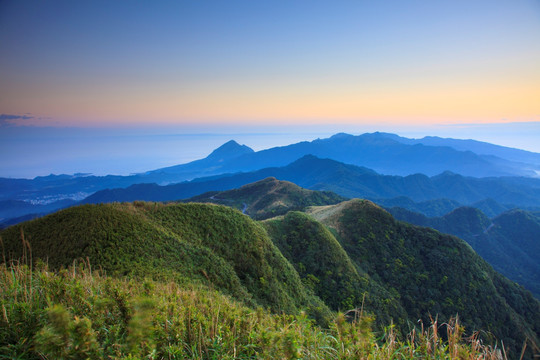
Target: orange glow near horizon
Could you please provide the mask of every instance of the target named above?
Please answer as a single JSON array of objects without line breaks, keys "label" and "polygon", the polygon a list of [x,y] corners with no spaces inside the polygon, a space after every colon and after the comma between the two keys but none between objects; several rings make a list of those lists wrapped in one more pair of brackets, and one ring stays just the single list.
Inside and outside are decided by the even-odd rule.
[{"label": "orange glow near horizon", "polygon": [[161,7],[148,3],[129,6],[109,1],[104,8],[92,2],[70,2],[55,7],[39,3],[26,5],[14,2],[5,7],[0,38],[0,111],[7,120],[27,116],[34,118],[6,124],[58,126],[104,126],[210,124],[228,125],[358,123],[420,124],[540,121],[540,50],[538,46],[540,5],[533,1],[510,3],[502,0],[458,1],[448,2],[422,2],[387,4],[383,2],[351,2],[341,7],[328,3],[277,2],[271,6],[257,2],[242,4],[212,1],[205,4],[186,2],[168,2]]},{"label": "orange glow near horizon", "polygon": [[[400,124],[456,123],[516,121],[538,121],[540,90],[539,83],[484,84],[419,84],[409,89],[401,89],[393,86],[367,88],[343,89],[333,86],[327,90],[305,88],[263,89],[249,91],[245,89],[207,89],[189,94],[172,89],[143,93],[128,90],[114,94],[99,93],[90,89],[80,92],[56,94],[50,93],[33,102],[28,112],[34,115],[50,118],[39,120],[39,124],[70,126],[75,122],[84,126],[82,119],[91,119],[87,125],[160,124],[187,124],[192,123],[225,124],[229,122],[250,125],[254,122],[284,124],[320,123],[338,121],[345,123],[354,123],[360,121],[379,121]],[[3,111],[9,114],[22,106],[13,99],[13,109],[8,108]]]}]

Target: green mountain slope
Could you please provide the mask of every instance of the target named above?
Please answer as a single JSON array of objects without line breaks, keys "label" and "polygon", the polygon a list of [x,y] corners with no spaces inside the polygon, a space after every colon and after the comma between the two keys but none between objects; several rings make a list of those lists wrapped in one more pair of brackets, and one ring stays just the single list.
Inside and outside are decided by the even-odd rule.
[{"label": "green mountain slope", "polygon": [[345,311],[356,308],[362,309],[375,317],[376,328],[381,329],[396,319],[405,319],[407,315],[400,303],[394,299],[385,287],[378,282],[373,280],[362,268],[356,266],[336,238],[328,228],[305,213],[297,212],[290,212],[285,217],[268,220],[264,222],[269,234],[287,259],[294,265],[305,285],[312,289],[330,308],[336,311]]},{"label": "green mountain slope", "polygon": [[345,311],[356,307],[376,317],[375,328],[379,331],[393,321],[402,336],[421,321],[430,324],[430,314],[442,324],[458,314],[468,334],[482,330],[503,341],[511,358],[517,358],[525,339],[537,344],[540,331],[540,303],[527,291],[497,273],[462,240],[430,229],[420,228],[397,221],[388,213],[369,201],[352,200],[337,204],[308,208],[309,215],[295,212],[259,223],[233,209],[218,205],[190,203],[186,204],[132,203],[79,206],[9,228],[0,233],[4,253],[7,260],[45,260],[53,270],[71,265],[75,259],[82,259],[116,277],[140,279],[147,277],[166,282],[171,280],[187,286],[201,284],[233,297],[248,306],[268,308],[275,313],[299,314],[304,310],[321,324],[328,324],[332,315],[329,309]]},{"label": "green mountain slope", "polygon": [[249,184],[243,186],[237,189],[219,192],[211,192],[200,195],[187,200],[187,202],[208,202],[230,206],[238,209],[255,219],[260,220],[284,214],[293,210],[303,210],[308,206],[336,204],[347,199],[331,192],[321,191],[315,191],[304,189],[290,182],[277,180],[274,176]]},{"label": "green mountain slope", "polygon": [[508,211],[496,217],[491,220],[479,210],[474,208],[463,207],[457,209],[442,217],[431,218],[400,208],[394,208],[388,209],[396,218],[417,225],[430,227],[446,233],[455,235],[467,241],[475,251],[493,266],[497,271],[528,289],[538,298],[540,298],[540,264],[537,257],[540,252],[540,221],[537,216],[529,212],[521,210],[514,210]]},{"label": "green mountain slope", "polygon": [[278,219],[271,219],[264,223],[270,235],[285,257],[293,263],[305,284],[314,289],[317,294],[332,308],[336,310],[346,310],[354,308],[362,301],[364,295],[367,291],[368,279],[366,275],[358,272],[341,246],[326,227],[309,216],[301,212],[289,212],[285,217]]},{"label": "green mountain slope", "polygon": [[[295,313],[302,309],[310,309],[311,315],[322,320],[329,314],[325,305],[304,288],[297,273],[276,248],[261,226],[239,212],[226,207],[206,204],[162,204],[141,202],[132,204],[87,205],[68,209],[48,216],[8,228],[0,233],[6,256],[11,259],[20,259],[31,255],[34,260],[41,259],[55,269],[68,266],[76,259],[88,259],[93,266],[99,266],[110,274],[172,279],[184,283],[197,282],[209,285],[248,304],[265,306],[277,312]],[[23,246],[21,233],[28,245]]]},{"label": "green mountain slope", "polygon": [[[485,330],[500,338],[515,351],[519,350],[523,338],[528,337],[537,342],[540,332],[540,303],[528,292],[497,273],[462,240],[430,229],[416,227],[396,220],[388,213],[369,201],[352,200],[337,205],[313,208],[310,212],[316,219],[335,230],[338,240],[355,265],[385,287],[392,296],[391,301],[397,301],[405,309],[409,321],[413,322],[419,319],[428,320],[429,314],[436,315],[443,321],[459,313],[468,331]],[[396,319],[398,325],[404,327],[406,319]]]}]

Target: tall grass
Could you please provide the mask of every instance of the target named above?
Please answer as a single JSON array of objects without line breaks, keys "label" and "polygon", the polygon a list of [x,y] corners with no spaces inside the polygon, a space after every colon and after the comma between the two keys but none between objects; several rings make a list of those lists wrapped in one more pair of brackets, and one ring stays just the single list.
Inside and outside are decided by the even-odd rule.
[{"label": "tall grass", "polygon": [[[92,270],[88,263],[76,265],[57,272],[51,272],[43,262],[32,269],[23,264],[13,263],[9,265],[0,264],[0,358],[9,359],[295,359],[504,359],[503,351],[483,345],[477,336],[465,339],[457,318],[440,327],[435,319],[429,327],[412,330],[406,339],[398,339],[391,324],[382,335],[373,333],[370,326],[373,319],[359,311],[338,313],[328,329],[319,328],[304,314],[297,315],[271,314],[264,309],[248,308],[214,290],[197,286],[180,286],[175,283],[109,277],[98,271]],[[442,341],[439,331],[445,328],[447,341]]]}]

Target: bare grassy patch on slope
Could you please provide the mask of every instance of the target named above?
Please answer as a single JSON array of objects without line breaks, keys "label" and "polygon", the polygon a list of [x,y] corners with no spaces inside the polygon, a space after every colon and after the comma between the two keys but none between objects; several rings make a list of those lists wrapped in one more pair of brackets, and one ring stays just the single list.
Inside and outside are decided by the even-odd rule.
[{"label": "bare grassy patch on slope", "polygon": [[306,213],[310,214],[314,218],[319,221],[339,231],[340,225],[340,220],[342,212],[347,209],[355,205],[371,207],[381,210],[383,209],[370,201],[361,199],[351,199],[353,200],[344,201],[339,203],[335,205],[317,206],[311,206],[306,209]]}]

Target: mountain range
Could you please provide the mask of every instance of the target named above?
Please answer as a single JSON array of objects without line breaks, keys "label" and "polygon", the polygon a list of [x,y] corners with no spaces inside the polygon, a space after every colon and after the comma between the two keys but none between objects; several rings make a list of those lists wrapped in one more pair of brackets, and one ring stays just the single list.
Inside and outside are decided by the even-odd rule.
[{"label": "mountain range", "polygon": [[221,191],[228,190],[270,177],[292,182],[302,187],[313,190],[330,191],[347,198],[390,199],[408,197],[413,203],[447,199],[457,207],[461,204],[466,205],[489,201],[504,209],[516,207],[538,209],[540,202],[540,179],[511,177],[489,178],[471,178],[448,172],[431,177],[421,174],[410,175],[405,177],[378,174],[372,170],[327,159],[320,159],[311,155],[307,155],[284,167],[267,168],[252,172],[220,175],[196,179],[186,182],[163,186],[155,184],[139,184],[124,188],[99,191],[83,200],[83,203],[94,203],[143,200],[148,201],[169,201],[189,198],[208,191]]},{"label": "mountain range", "polygon": [[[430,176],[449,171],[468,176],[480,177],[495,176],[539,176],[536,171],[540,171],[540,155],[528,152],[470,140],[461,142],[454,139],[426,138],[415,141],[392,134],[374,133],[356,136],[340,133],[326,139],[319,139],[309,142],[302,142],[255,152],[237,144],[227,143],[217,150],[228,151],[227,156],[218,156],[219,161],[212,161],[213,154],[205,159],[187,164],[161,169],[147,173],[151,175],[158,173],[164,175],[176,174],[189,179],[188,173],[195,178],[194,169],[203,169],[214,174],[256,170],[269,167],[279,167],[284,166],[306,155],[312,155],[323,158],[328,158],[344,163],[367,167],[383,174],[404,176],[419,173]],[[234,152],[237,156],[232,156],[229,152]],[[184,180],[180,177],[176,180]]]},{"label": "mountain range", "polygon": [[[274,312],[298,314],[303,310],[323,328],[336,311],[360,308],[375,318],[374,327],[380,331],[392,323],[400,334],[405,334],[421,320],[426,324],[435,315],[441,323],[458,314],[468,334],[482,330],[503,341],[510,358],[518,358],[525,340],[530,345],[525,356],[532,356],[540,334],[540,302],[524,289],[496,272],[461,239],[429,229],[413,226],[396,220],[387,212],[367,200],[351,200],[329,205],[308,207],[305,212],[291,211],[285,215],[257,222],[238,211],[221,205],[140,202],[77,206],[34,220],[10,227],[0,233],[6,260],[28,259],[30,248],[32,262],[46,261],[51,270],[63,269],[76,261],[89,262],[114,277],[149,278],[210,287],[251,307],[264,307]],[[277,184],[275,179],[257,185],[269,197],[273,187],[290,188],[281,196],[291,198],[289,193],[300,190],[289,183]],[[492,339],[483,336],[483,342],[492,343]],[[291,207],[304,206],[290,202]]]},{"label": "mountain range", "polygon": [[270,167],[283,167],[307,155],[312,155],[372,169],[380,174],[405,176],[414,174],[437,175],[447,171],[467,177],[481,177],[518,176],[537,177],[540,170],[540,154],[469,140],[444,139],[429,137],[421,139],[410,139],[391,134],[381,133],[374,133],[355,136],[346,134],[337,134],[329,138],[293,144],[255,152],[250,148],[231,140],[215,150],[206,158],[185,164],[168,167],[129,176],[93,176],[89,174],[59,175],[42,176],[31,179],[0,178],[0,218],[11,223],[16,221],[8,219],[27,216],[31,214],[42,214],[72,205],[100,190],[118,188],[125,188],[135,184],[154,183],[163,185],[177,183],[197,178],[239,172],[250,172]]},{"label": "mountain range", "polygon": [[[486,329],[505,341],[510,348],[517,350],[523,337],[538,342],[538,300],[512,280],[540,296],[539,268],[536,259],[540,229],[540,186],[538,154],[474,141],[436,138],[408,139],[391,134],[377,133],[357,136],[344,134],[256,152],[231,140],[201,160],[130,176],[53,175],[31,179],[0,179],[0,225],[9,226],[65,208],[71,208],[6,230],[0,235],[9,259],[22,255],[16,241],[32,244],[32,254],[47,261],[55,268],[67,266],[76,259],[90,258],[114,276],[147,274],[160,278],[170,278],[179,283],[202,283],[250,305],[293,313],[303,310],[323,325],[334,311],[366,304],[380,328],[394,321],[403,334],[410,323],[436,313],[447,319],[459,312],[467,329]],[[237,262],[235,255],[213,240],[224,239],[239,253],[252,252],[251,265]],[[216,205],[196,205],[191,202],[215,203],[238,209],[239,213]],[[367,199],[387,208],[398,221],[370,201],[350,198]],[[256,239],[256,251],[242,243]],[[494,267],[495,271],[471,250],[470,246]],[[247,221],[242,213],[262,222]],[[200,221],[218,224],[210,229]]]}]

